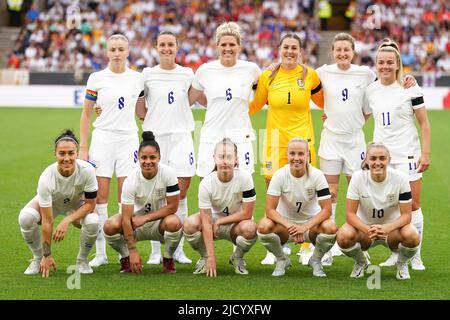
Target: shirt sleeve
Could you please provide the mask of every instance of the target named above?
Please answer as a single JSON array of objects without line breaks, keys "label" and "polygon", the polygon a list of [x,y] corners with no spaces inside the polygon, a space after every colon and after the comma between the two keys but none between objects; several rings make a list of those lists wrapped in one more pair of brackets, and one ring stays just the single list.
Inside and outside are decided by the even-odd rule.
[{"label": "shirt sleeve", "polygon": [[178,184],[178,180],[174,171],[170,168],[168,168],[169,170],[167,171],[166,180],[166,196],[174,196],[180,194],[180,192]]},{"label": "shirt sleeve", "polygon": [[253,73],[254,75],[254,79],[253,83],[256,83],[258,80],[262,72],[261,71],[259,67],[255,64],[254,65]]},{"label": "shirt sleeve", "polygon": [[311,78],[312,82],[311,87],[311,98],[316,105],[323,110],[324,106],[324,98],[322,85],[319,77],[316,71],[310,68],[309,68],[308,72],[312,72],[312,76]]},{"label": "shirt sleeve", "polygon": [[195,76],[193,70],[191,68],[187,68],[187,76],[188,80],[187,83],[189,84],[188,87],[189,88],[192,84],[193,80]]},{"label": "shirt sleeve", "polygon": [[369,103],[368,93],[368,89],[366,88],[365,92],[364,90],[363,100],[362,109],[364,114],[367,115],[368,115],[372,114],[372,110]]},{"label": "shirt sleeve", "polygon": [[136,193],[135,189],[136,187],[134,183],[134,180],[132,176],[128,176],[124,181],[122,190],[121,199],[121,204],[132,205],[136,204],[135,203],[135,197]]},{"label": "shirt sleeve", "polygon": [[360,173],[359,174],[357,173],[356,175],[355,173],[350,181],[347,192],[347,199],[354,200],[360,200],[360,191],[358,186],[360,181],[362,177]]},{"label": "shirt sleeve", "polygon": [[401,182],[399,196],[399,203],[407,203],[412,201],[412,194],[410,186],[410,184],[406,175],[402,175],[401,178]]},{"label": "shirt sleeve", "polygon": [[265,104],[267,104],[268,100],[268,79],[271,73],[270,71],[264,71],[260,76],[257,85],[253,100],[250,102],[249,107],[249,114],[252,115],[262,109]]},{"label": "shirt sleeve", "polygon": [[46,175],[42,174],[39,180],[38,185],[37,192],[39,204],[40,207],[45,208],[52,207],[52,191],[48,182],[46,178]]},{"label": "shirt sleeve", "polygon": [[98,90],[95,79],[96,77],[95,73],[92,73],[89,77],[87,82],[86,89],[85,99],[92,101],[96,101],[97,99],[97,94]]},{"label": "shirt sleeve", "polygon": [[316,191],[318,200],[323,200],[331,198],[331,194],[329,188],[329,186],[323,173],[319,171],[316,172],[318,172],[316,180]]},{"label": "shirt sleeve", "polygon": [[195,74],[192,83],[192,87],[197,90],[202,91],[204,91],[204,88],[202,84],[201,85],[202,76],[204,68],[203,69],[201,65]]},{"label": "shirt sleeve", "polygon": [[282,176],[279,174],[277,174],[278,170],[273,176],[270,182],[267,192],[268,195],[277,196],[281,196],[282,192]]},{"label": "shirt sleeve", "polygon": [[143,97],[145,93],[144,90],[144,80],[143,75],[142,73],[138,73],[138,78],[139,78],[137,86],[138,86],[137,90],[139,93],[139,97]]},{"label": "shirt sleeve", "polygon": [[243,184],[242,183],[243,189],[243,202],[251,202],[256,201],[256,194],[252,176],[246,172],[245,172]]},{"label": "shirt sleeve", "polygon": [[408,89],[407,89],[410,96],[412,108],[415,110],[419,109],[420,108],[425,107],[424,99],[424,95],[422,90],[420,86],[416,85],[415,86]]},{"label": "shirt sleeve", "polygon": [[89,193],[98,191],[98,185],[95,173],[95,168],[89,165],[89,167],[85,168],[87,176],[86,181],[85,187],[84,188],[84,192],[88,192]]},{"label": "shirt sleeve", "polygon": [[210,192],[207,187],[205,179],[204,181],[203,179],[199,186],[199,191],[198,195],[199,199],[199,209],[212,209],[211,193]]}]

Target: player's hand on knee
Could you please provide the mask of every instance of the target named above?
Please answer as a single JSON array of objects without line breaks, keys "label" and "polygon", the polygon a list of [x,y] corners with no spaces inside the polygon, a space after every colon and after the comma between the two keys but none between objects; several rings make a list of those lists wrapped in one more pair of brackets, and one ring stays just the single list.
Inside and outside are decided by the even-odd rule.
[{"label": "player's hand on knee", "polygon": [[298,234],[297,236],[296,234],[294,238],[296,243],[299,244],[303,243],[305,241],[304,238],[303,234]]},{"label": "player's hand on knee", "polygon": [[58,225],[53,235],[53,240],[56,242],[62,241],[64,238],[69,226],[70,223],[65,217]]},{"label": "player's hand on knee", "polygon": [[219,231],[220,225],[216,224],[218,223],[213,223],[213,235],[214,239],[217,239],[219,235]]}]

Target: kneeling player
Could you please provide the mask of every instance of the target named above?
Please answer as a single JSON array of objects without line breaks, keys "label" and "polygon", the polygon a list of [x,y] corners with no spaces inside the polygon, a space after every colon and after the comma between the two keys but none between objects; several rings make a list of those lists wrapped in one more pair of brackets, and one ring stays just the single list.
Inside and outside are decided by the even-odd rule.
[{"label": "kneeling player", "polygon": [[390,159],[390,153],[386,146],[380,143],[372,143],[367,146],[366,156],[362,165],[362,170],[357,171],[353,176],[348,188],[347,197],[346,222],[339,230],[337,238],[338,243],[344,253],[356,261],[350,277],[359,278],[364,276],[364,270],[368,266],[363,252],[375,245],[382,244],[399,253],[396,278],[402,280],[410,278],[408,268],[408,261],[417,252],[420,241],[420,236],[416,229],[411,223],[412,197],[408,177],[403,173],[388,166]]},{"label": "kneeling player", "polygon": [[152,132],[143,132],[143,140],[140,145],[138,155],[140,167],[127,177],[124,182],[121,200],[122,208],[122,213],[115,215],[106,221],[104,228],[105,237],[113,249],[121,254],[121,272],[127,272],[142,273],[142,262],[136,247],[136,241],[154,240],[165,243],[165,251],[163,257],[163,273],[175,273],[173,255],[180,241],[182,234],[182,224],[179,218],[175,215],[179,202],[179,190],[177,177],[173,169],[160,163],[160,150]]},{"label": "kneeling player", "polygon": [[[20,211],[19,222],[23,237],[33,254],[33,259],[24,273],[30,275],[42,272],[42,277],[48,277],[52,267],[56,272],[56,265],[51,252],[51,240],[58,242],[63,240],[70,224],[81,229],[79,253],[76,262],[76,268],[79,273],[86,274],[93,272],[87,261],[87,257],[96,239],[99,226],[99,217],[94,211],[98,187],[94,168],[87,162],[77,159],[79,147],[78,141],[71,130],[66,129],[55,141],[55,157],[57,162],[47,167],[40,177],[36,196]],[[59,215],[65,215],[64,219],[60,222],[53,234],[53,220]],[[42,224],[42,243],[39,228],[38,224]]]},{"label": "kneeling player", "polygon": [[252,219],[256,196],[251,174],[246,171],[237,169],[237,147],[230,139],[225,138],[216,145],[214,152],[215,169],[202,180],[199,186],[199,204],[200,212],[187,218],[184,223],[184,235],[190,244],[201,256],[196,266],[194,274],[205,274],[212,277],[217,276],[216,259],[214,249],[214,240],[226,239],[236,245],[236,249],[230,257],[230,263],[235,267],[235,273],[243,275],[248,274],[243,256],[253,245],[256,241],[256,224]]},{"label": "kneeling player", "polygon": [[282,244],[293,241],[297,243],[309,242],[315,245],[314,253],[308,262],[313,271],[313,276],[320,277],[326,277],[321,261],[324,254],[330,250],[335,243],[337,228],[334,222],[330,219],[331,213],[331,196],[327,182],[323,173],[308,163],[309,155],[308,144],[306,140],[301,138],[294,138],[289,142],[287,150],[288,164],[276,171],[267,190],[266,217],[261,220],[258,226],[258,235],[261,242],[277,259],[275,269],[271,275],[276,276],[284,276],[286,268],[291,265],[290,258],[283,253]]}]

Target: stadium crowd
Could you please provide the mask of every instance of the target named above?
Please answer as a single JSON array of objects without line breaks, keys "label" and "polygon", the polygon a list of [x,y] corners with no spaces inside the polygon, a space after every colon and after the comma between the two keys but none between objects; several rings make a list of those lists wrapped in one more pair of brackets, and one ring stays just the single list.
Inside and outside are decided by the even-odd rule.
[{"label": "stadium crowd", "polygon": [[313,1],[309,0],[262,1],[226,0],[193,1],[147,0],[143,1],[131,0],[105,0],[79,1],[80,17],[78,28],[69,29],[67,21],[75,21],[66,16],[67,8],[74,2],[67,0],[48,0],[48,10],[40,12],[35,4],[26,13],[26,22],[16,42],[15,47],[7,57],[7,66],[13,68],[26,68],[32,70],[46,71],[99,70],[106,66],[107,62],[104,48],[108,37],[115,33],[122,33],[130,39],[130,67],[140,70],[145,66],[154,66],[157,62],[157,53],[153,43],[158,32],[165,29],[174,32],[180,40],[180,48],[176,63],[196,69],[204,62],[215,59],[213,33],[218,24],[226,20],[233,20],[238,22],[243,30],[245,38],[241,58],[256,62],[260,67],[269,64],[276,56],[280,34],[291,31],[297,32],[306,43],[306,55],[308,64],[314,67],[317,63],[318,45],[320,39],[318,31],[319,27],[318,21],[313,17]]},{"label": "stadium crowd", "polygon": [[[443,0],[436,1],[430,0],[380,0],[376,1],[360,0],[352,24],[352,34],[356,39],[356,51],[358,57],[355,63],[373,66],[377,47],[381,39],[388,37],[399,43],[402,54],[403,71],[407,73],[415,71],[425,72],[450,73],[450,2]],[[367,25],[368,16],[372,16]]]},{"label": "stadium crowd", "polygon": [[[67,8],[73,4],[73,0],[47,0],[47,10],[39,11],[35,2],[26,13],[24,25],[14,47],[6,57],[6,67],[11,68],[25,68],[36,71],[71,71],[76,70],[97,71],[105,67],[107,61],[104,49],[106,40],[111,34],[119,32],[124,34],[130,39],[132,51],[129,58],[131,67],[140,71],[144,66],[154,66],[157,62],[157,55],[154,45],[154,38],[162,28],[172,31],[180,38],[180,49],[176,63],[196,69],[203,63],[215,58],[212,35],[219,22],[227,20],[237,21],[242,26],[246,40],[241,58],[255,62],[261,67],[270,63],[277,55],[277,41],[283,33],[295,30],[306,43],[306,62],[313,67],[317,67],[320,22],[314,16],[314,0],[255,1],[235,0],[185,1],[155,0],[79,0],[80,16],[78,28],[68,29]],[[436,1],[428,0],[379,0],[375,1],[361,0],[357,4],[351,25],[351,33],[356,39],[356,64],[373,65],[376,48],[380,40],[388,36],[400,44],[404,71],[443,74],[450,74],[450,2],[443,0]]]}]

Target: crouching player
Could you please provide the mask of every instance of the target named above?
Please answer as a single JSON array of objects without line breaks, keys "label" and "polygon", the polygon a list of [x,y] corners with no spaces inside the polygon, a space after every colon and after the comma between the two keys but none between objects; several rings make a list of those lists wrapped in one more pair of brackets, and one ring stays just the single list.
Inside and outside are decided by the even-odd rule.
[{"label": "crouching player", "polygon": [[[55,153],[56,163],[47,167],[41,175],[38,182],[37,195],[20,211],[19,218],[20,229],[24,239],[33,254],[33,259],[24,273],[29,276],[41,272],[43,277],[49,277],[51,267],[56,271],[56,264],[51,252],[51,240],[58,242],[63,240],[66,235],[70,224],[81,229],[79,253],[76,262],[76,268],[78,272],[83,274],[94,273],[88,263],[87,258],[96,239],[99,226],[99,217],[94,211],[98,187],[94,167],[87,162],[77,159],[79,147],[79,142],[71,130],[66,129],[55,140]],[[53,234],[53,221],[59,215],[65,215],[64,219],[60,222]],[[39,227],[41,223],[42,235],[42,241]]]},{"label": "crouching player", "polygon": [[306,241],[315,245],[313,254],[309,260],[309,264],[313,271],[313,277],[326,277],[321,261],[323,255],[332,248],[336,240],[337,227],[331,218],[331,196],[327,182],[323,173],[309,164],[309,150],[307,141],[302,138],[294,138],[288,142],[287,152],[288,164],[276,171],[268,187],[266,206],[266,215],[260,222],[258,226],[258,235],[261,242],[268,250],[274,254],[277,260],[272,276],[284,276],[286,268],[291,265],[289,257],[283,253],[282,245],[288,242],[302,243]]},{"label": "crouching player", "polygon": [[401,280],[409,279],[408,261],[418,251],[420,240],[419,232],[411,223],[412,197],[408,178],[404,173],[388,167],[390,160],[390,153],[386,146],[380,143],[372,143],[368,145],[365,158],[362,164],[362,170],[357,171],[353,176],[348,189],[347,196],[346,223],[338,230],[337,241],[343,252],[356,261],[350,277],[357,278],[363,277],[367,263],[363,252],[376,245],[383,244],[395,252],[399,253],[396,278]]},{"label": "crouching player", "polygon": [[142,262],[136,247],[136,241],[155,240],[165,244],[165,249],[163,257],[163,273],[175,273],[173,255],[180,241],[182,234],[182,224],[180,220],[175,214],[178,208],[179,200],[179,189],[177,177],[173,169],[160,163],[160,149],[152,132],[147,131],[142,134],[143,140],[139,146],[138,155],[140,166],[125,179],[121,198],[122,212],[115,215],[106,221],[104,228],[105,237],[112,248],[121,255],[121,272],[127,272],[142,273]]},{"label": "crouching player", "polygon": [[238,153],[236,145],[229,138],[225,138],[215,145],[214,156],[215,165],[214,170],[202,180],[199,186],[199,204],[200,212],[187,218],[184,223],[184,233],[185,237],[195,251],[199,252],[200,257],[193,274],[205,274],[212,277],[217,277],[216,262],[214,247],[214,240],[226,239],[237,246],[230,258],[230,262],[234,267],[236,273],[242,275],[248,274],[243,256],[253,246],[257,239],[256,232],[256,223],[252,220],[252,216],[256,199],[256,195],[251,174],[246,171],[238,169]]}]

